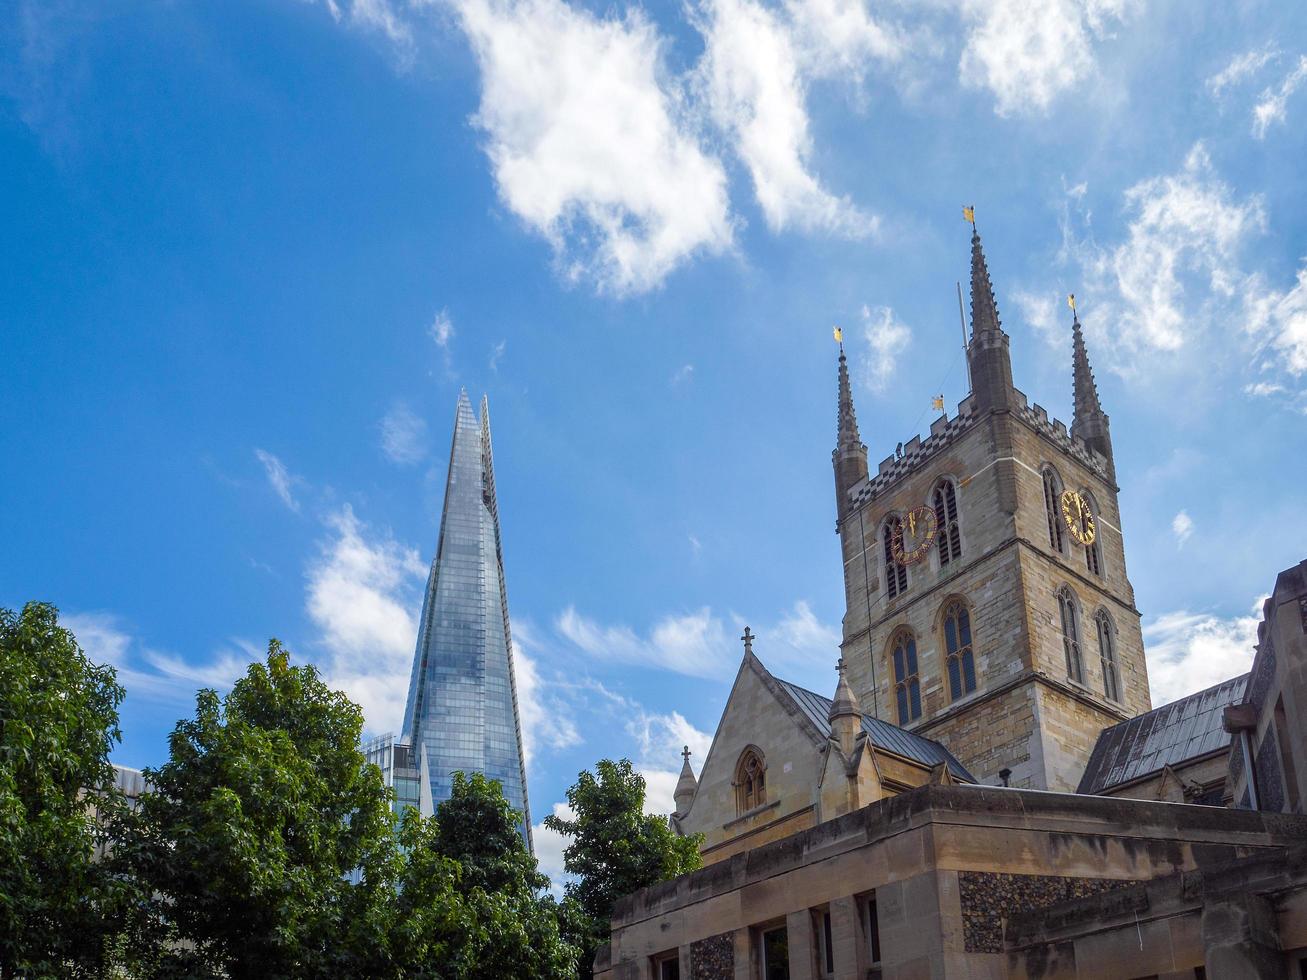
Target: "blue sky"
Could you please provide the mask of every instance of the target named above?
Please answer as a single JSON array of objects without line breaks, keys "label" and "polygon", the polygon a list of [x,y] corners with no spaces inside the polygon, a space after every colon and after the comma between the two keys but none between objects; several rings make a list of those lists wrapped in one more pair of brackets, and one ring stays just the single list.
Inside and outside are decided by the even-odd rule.
[{"label": "blue sky", "polygon": [[1070,419],[1071,363],[1065,292],[1075,291],[1114,437],[1130,572],[1143,618],[1158,702],[1235,674],[1249,661],[1257,598],[1307,550],[1301,512],[1307,460],[1307,228],[1301,160],[1307,159],[1307,9],[1269,2],[737,0],[601,5],[548,0],[269,0],[218,4],[20,0],[0,14],[0,503],[0,603],[56,602],[92,653],[117,664],[129,689],[117,762],[155,765],[199,684],[226,685],[274,634],[360,700],[375,731],[399,724],[423,579],[434,547],[456,392],[489,393],[535,821],[555,807],[578,770],[604,755],[632,756],[668,807],[681,743],[704,755],[750,623],[761,658],[779,674],[824,691],[833,687],[842,596],[829,457],[835,433],[835,323],[846,329],[861,429],[874,462],[927,426],[931,396],[964,397],[955,282],[968,274],[962,203],[975,203],[1021,389],[1059,418]]}]

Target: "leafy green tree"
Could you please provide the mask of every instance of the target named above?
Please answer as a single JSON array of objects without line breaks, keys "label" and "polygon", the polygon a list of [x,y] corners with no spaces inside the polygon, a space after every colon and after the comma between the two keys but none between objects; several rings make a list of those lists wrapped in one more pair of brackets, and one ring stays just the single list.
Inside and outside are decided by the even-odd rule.
[{"label": "leafy green tree", "polygon": [[627,758],[617,762],[606,759],[597,763],[597,774],[584,770],[566,794],[574,818],[566,819],[550,814],[544,821],[546,827],[573,839],[564,852],[564,870],[578,879],[566,885],[564,921],[568,938],[582,949],[578,975],[588,979],[596,950],[609,940],[612,911],[616,900],[641,888],[699,868],[702,836],[678,837],[664,816],[644,813],[646,784]]},{"label": "leafy green tree", "polygon": [[107,755],[119,737],[117,709],[125,694],[112,667],[91,664],[70,632],[59,625],[55,607],[32,601],[18,614],[0,608],[0,976],[99,975],[105,946],[113,930],[116,884],[96,858],[96,848],[105,842],[105,825],[123,801],[114,788],[114,772]]},{"label": "leafy green tree", "polygon": [[[448,975],[459,980],[492,980],[509,976],[526,980],[565,980],[576,971],[577,951],[560,936],[557,902],[544,891],[549,883],[518,831],[523,817],[505,801],[500,784],[477,772],[469,776],[455,772],[451,796],[439,805],[434,817],[425,828],[424,847],[437,856],[456,863],[460,870],[455,884],[466,913],[464,932],[450,958]],[[408,898],[407,879],[401,898]]]},{"label": "leafy green tree", "polygon": [[[179,722],[171,735],[169,762],[145,775],[153,786],[129,821],[117,854],[147,897],[140,947],[158,955],[139,969],[165,975],[256,977],[371,975],[385,962],[394,876],[399,871],[389,800],[376,767],[367,765],[358,747],[363,723],[361,710],[342,693],[327,688],[312,666],[291,667],[287,652],[273,639],[265,663],[254,663],[223,700],[209,688],[197,693],[195,718]],[[362,884],[352,884],[345,875],[361,868]]]}]

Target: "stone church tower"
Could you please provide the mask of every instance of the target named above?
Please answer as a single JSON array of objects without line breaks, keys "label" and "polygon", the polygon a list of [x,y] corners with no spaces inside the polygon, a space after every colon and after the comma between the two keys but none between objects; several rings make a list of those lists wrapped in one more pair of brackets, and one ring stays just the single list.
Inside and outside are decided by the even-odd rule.
[{"label": "stone church tower", "polygon": [[863,711],[943,743],[980,781],[1074,792],[1100,731],[1151,708],[1138,610],[1126,570],[1108,417],[1101,407],[1078,318],[1073,317],[1074,418],[1070,431],[1013,386],[1008,336],[1002,328],[980,239],[974,231],[971,241],[971,331],[967,355],[972,390],[953,417],[938,417],[926,438],[914,437],[869,472],[866,447],[861,442],[842,345],[839,360],[838,439],[833,459],[846,600],[841,650]]}]

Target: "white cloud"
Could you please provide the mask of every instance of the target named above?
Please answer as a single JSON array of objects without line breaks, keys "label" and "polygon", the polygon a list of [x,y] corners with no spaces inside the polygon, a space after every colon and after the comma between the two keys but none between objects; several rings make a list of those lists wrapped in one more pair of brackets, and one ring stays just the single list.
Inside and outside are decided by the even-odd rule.
[{"label": "white cloud", "polygon": [[714,123],[734,138],[736,150],[751,174],[755,193],[769,227],[775,232],[792,228],[827,231],[852,236],[867,235],[875,229],[876,220],[862,213],[846,198],[837,198],[826,191],[810,172],[811,142],[803,81],[789,28],[776,13],[751,0],[705,0],[699,26],[707,47],[696,74]]},{"label": "white cloud", "polygon": [[1237,200],[1230,187],[1216,176],[1205,148],[1200,142],[1191,149],[1179,173],[1146,179],[1126,190],[1124,201],[1130,219],[1125,240],[1113,248],[1086,247],[1081,256],[1089,286],[1085,293],[1102,298],[1086,326],[1115,356],[1116,367],[1123,370],[1143,352],[1176,352],[1204,331],[1239,321],[1229,311],[1243,299],[1250,280],[1240,269],[1240,254],[1249,237],[1264,231],[1265,215],[1260,197]]},{"label": "white cloud", "polygon": [[370,731],[396,730],[400,724],[418,628],[413,611],[419,607],[419,586],[428,572],[415,549],[402,545],[387,534],[375,534],[358,519],[347,504],[325,520],[332,535],[321,544],[319,553],[306,568],[306,609],[311,620],[321,632],[321,641],[330,655],[323,674],[363,708]]},{"label": "white cloud", "polygon": [[286,506],[293,511],[299,513],[300,506],[293,493],[293,486],[300,481],[290,473],[283,462],[276,456],[257,447],[254,451],[256,457],[263,467],[270,486]]},{"label": "white cloud", "polygon": [[1264,139],[1268,128],[1273,123],[1283,123],[1286,117],[1288,100],[1307,79],[1307,55],[1302,55],[1296,65],[1283,79],[1278,89],[1268,88],[1264,90],[1253,110],[1253,135],[1258,139]]},{"label": "white cloud", "polygon": [[513,637],[514,677],[521,722],[525,760],[529,763],[540,745],[553,749],[567,748],[581,743],[572,705],[557,694],[558,684],[542,679],[535,658],[526,652],[532,644],[530,627],[524,621],[513,624]]},{"label": "white cloud", "polygon": [[1209,77],[1204,84],[1213,98],[1220,98],[1227,89],[1242,82],[1256,73],[1280,54],[1274,43],[1268,43],[1266,46],[1244,52],[1236,56],[1219,72]]},{"label": "white cloud", "polygon": [[498,372],[499,363],[505,353],[506,347],[506,340],[501,340],[496,343],[492,347],[488,365],[492,372]]},{"label": "white cloud", "polygon": [[[1297,378],[1307,374],[1307,260],[1297,273],[1295,285],[1284,293],[1267,287],[1260,276],[1251,277],[1247,302],[1249,331],[1279,354],[1265,365],[1268,369],[1282,369]],[[1269,393],[1274,384],[1259,385],[1259,394]]]},{"label": "white cloud", "polygon": [[668,82],[662,63],[663,39],[642,12],[631,9],[623,19],[600,18],[558,0],[454,0],[459,16],[482,70],[482,100],[475,122],[487,136],[487,151],[502,200],[520,219],[550,242],[568,279],[591,278],[602,288],[620,294],[650,290],[693,254],[726,252],[734,244],[724,171],[719,161],[703,151],[685,125],[683,98]]},{"label": "white cloud", "polygon": [[760,650],[766,649],[768,663],[793,666],[828,662],[832,672],[839,656],[842,634],[839,626],[820,622],[806,600],[798,600],[791,609],[785,613],[768,634],[762,636]]},{"label": "white cloud", "polygon": [[451,318],[447,310],[443,309],[437,313],[428,329],[429,335],[438,348],[448,352],[451,340],[455,335],[455,329]]},{"label": "white cloud", "polygon": [[380,425],[381,433],[381,446],[385,455],[394,462],[404,465],[420,462],[427,454],[427,423],[401,403],[396,403],[383,418]]},{"label": "white cloud", "polygon": [[825,76],[852,79],[856,84],[861,82],[869,64],[876,62],[895,63],[903,56],[907,43],[897,28],[870,17],[865,0],[785,0],[784,8],[792,28],[793,43],[799,61],[805,72],[815,77]]},{"label": "white cloud", "polygon": [[1012,295],[1022,318],[1036,333],[1052,344],[1060,344],[1065,342],[1069,331],[1067,324],[1059,318],[1061,313],[1058,295],[1051,292],[1035,292],[1017,289]]},{"label": "white cloud", "polygon": [[1133,0],[1047,0],[1041,4],[1023,0],[962,0],[961,7],[969,26],[958,70],[964,85],[991,90],[996,100],[996,112],[1001,116],[1046,112],[1056,97],[1087,80],[1096,71],[1095,42],[1107,38],[1112,28],[1126,20],[1137,5]]},{"label": "white cloud", "polygon": [[223,691],[245,672],[251,662],[263,660],[263,651],[249,641],[233,640],[229,647],[219,648],[209,661],[190,662],[172,654],[161,653],[143,644],[119,616],[104,611],[61,615],[60,624],[70,630],[88,657],[94,662],[113,666],[129,698],[140,698],[168,704],[189,704],[200,687],[210,687]]},{"label": "white cloud", "polygon": [[[561,898],[563,894],[563,884],[571,878],[564,872],[564,850],[573,840],[547,827],[542,822],[532,826],[532,838],[534,851],[539,870],[551,879],[551,890],[556,897]],[[575,814],[566,802],[556,802],[552,809],[552,814],[566,820],[574,820]]]},{"label": "white cloud", "polygon": [[689,747],[693,758],[701,764],[711,744],[712,734],[698,729],[676,711],[666,714],[646,711],[638,705],[633,705],[634,709],[626,727],[627,733],[634,738],[638,750],[636,768],[646,781],[645,811],[649,813],[669,814],[675,811],[674,790],[679,779],[683,747]]},{"label": "white cloud", "polygon": [[883,393],[889,386],[897,362],[911,342],[911,330],[897,318],[891,308],[883,306],[873,308],[863,305],[861,315],[867,350],[864,360],[863,378],[867,387],[874,392]]},{"label": "white cloud", "polygon": [[642,637],[626,625],[604,625],[582,615],[569,605],[556,619],[555,626],[560,634],[583,652],[598,659],[614,662],[637,664],[698,677],[721,677],[733,667],[736,652],[721,622],[705,607],[693,613],[666,616],[657,622],[647,636]]},{"label": "white cloud", "polygon": [[1264,596],[1254,604],[1252,615],[1227,618],[1181,610],[1161,615],[1144,627],[1143,631],[1153,703],[1156,707],[1250,670]]},{"label": "white cloud", "polygon": [[1178,548],[1182,548],[1194,531],[1194,522],[1184,509],[1177,513],[1172,522],[1172,531],[1176,538]]},{"label": "white cloud", "polygon": [[701,554],[702,548],[702,542],[692,533],[687,535],[688,541],[694,556],[697,557]]},{"label": "white cloud", "polygon": [[695,369],[693,364],[688,363],[678,368],[671,376],[670,383],[674,388],[691,380]]},{"label": "white cloud", "polygon": [[1286,393],[1285,387],[1277,383],[1264,382],[1246,384],[1243,389],[1244,394],[1254,397],[1268,397]]}]

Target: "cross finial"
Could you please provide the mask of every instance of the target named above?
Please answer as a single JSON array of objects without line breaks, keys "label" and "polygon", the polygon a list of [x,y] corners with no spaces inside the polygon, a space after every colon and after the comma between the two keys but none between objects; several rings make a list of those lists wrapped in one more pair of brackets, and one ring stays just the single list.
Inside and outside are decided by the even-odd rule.
[{"label": "cross finial", "polygon": [[745,654],[752,654],[752,642],[755,635],[747,625],[741,638],[744,644]]},{"label": "cross finial", "polygon": [[687,764],[691,754],[687,744],[685,745],[682,754],[683,758]]},{"label": "cross finial", "polygon": [[845,660],[842,656],[837,663],[837,672],[842,679],[847,669]]}]

